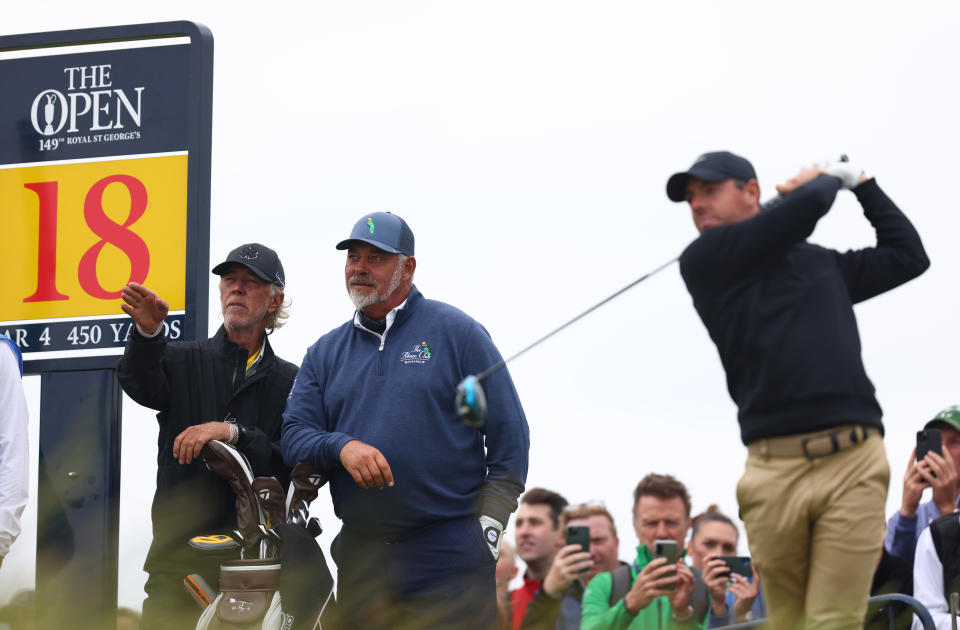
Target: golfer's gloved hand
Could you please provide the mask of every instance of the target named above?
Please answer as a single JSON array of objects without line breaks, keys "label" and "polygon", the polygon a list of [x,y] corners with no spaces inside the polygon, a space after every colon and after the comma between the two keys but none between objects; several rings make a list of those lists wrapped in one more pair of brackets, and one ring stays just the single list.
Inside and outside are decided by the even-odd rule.
[{"label": "golfer's gloved hand", "polygon": [[837,161],[825,165],[824,168],[827,174],[837,177],[842,181],[844,188],[848,189],[852,189],[858,186],[864,174],[863,170],[858,166],[853,163],[845,161]]},{"label": "golfer's gloved hand", "polygon": [[498,559],[502,538],[504,526],[498,521],[488,516],[484,515],[479,517],[479,521],[485,541],[495,561]]}]

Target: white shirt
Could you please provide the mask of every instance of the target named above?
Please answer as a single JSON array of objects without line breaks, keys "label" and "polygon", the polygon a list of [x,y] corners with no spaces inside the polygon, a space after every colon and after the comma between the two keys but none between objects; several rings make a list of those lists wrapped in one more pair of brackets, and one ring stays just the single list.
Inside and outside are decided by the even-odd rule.
[{"label": "white shirt", "polygon": [[0,558],[7,556],[10,546],[20,533],[20,519],[27,502],[29,456],[27,431],[28,413],[17,359],[5,341],[0,343],[0,407]]},{"label": "white shirt", "polygon": [[[929,611],[938,630],[952,630],[951,616],[944,592],[943,575],[943,566],[937,555],[932,538],[931,530],[928,526],[921,534],[917,542],[914,564],[914,598],[921,602]],[[918,618],[914,616],[911,630],[923,630]]]},{"label": "white shirt", "polygon": [[355,310],[354,319],[354,326],[363,330],[367,330],[372,333],[377,335],[383,340],[393,323],[397,315],[398,311],[404,308],[407,301],[406,298],[403,302],[389,312],[387,314],[385,318],[385,329],[382,334],[376,333],[364,327],[361,322],[360,312]]}]

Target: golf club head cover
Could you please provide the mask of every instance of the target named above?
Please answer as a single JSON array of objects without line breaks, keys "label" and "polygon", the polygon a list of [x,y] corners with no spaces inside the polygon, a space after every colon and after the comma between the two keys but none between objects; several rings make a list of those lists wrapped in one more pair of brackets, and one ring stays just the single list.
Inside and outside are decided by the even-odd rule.
[{"label": "golf club head cover", "polygon": [[479,381],[474,375],[467,377],[458,385],[455,402],[457,412],[462,421],[469,426],[481,427],[485,422],[487,407],[484,392]]},{"label": "golf club head cover", "polygon": [[312,501],[316,499],[320,488],[327,482],[327,477],[314,466],[304,462],[299,462],[293,468],[290,475],[290,484],[286,499],[286,515],[288,521],[302,502],[307,508]]},{"label": "golf club head cover", "polygon": [[259,538],[258,525],[263,524],[265,519],[252,486],[253,481],[252,470],[246,459],[239,451],[219,440],[210,440],[200,452],[208,469],[215,474],[227,481],[236,496],[237,525],[247,547]]},{"label": "golf club head cover", "polygon": [[281,523],[285,522],[286,506],[286,501],[280,481],[273,477],[256,477],[252,485],[267,520],[266,527],[272,528]]},{"label": "golf club head cover", "polygon": [[842,181],[844,188],[852,190],[859,184],[860,178],[863,173],[863,169],[844,159],[827,164],[825,168],[828,174],[837,177]]},{"label": "golf club head cover", "polygon": [[479,519],[484,538],[493,557],[494,561],[498,560],[504,527],[500,522],[493,518],[482,514]]},{"label": "golf club head cover", "polygon": [[201,535],[195,536],[188,540],[188,544],[193,548],[203,552],[218,552],[235,550],[242,546],[242,542],[236,540],[231,536],[223,534],[213,534],[209,535]]},{"label": "golf club head cover", "polygon": [[279,581],[279,588],[283,603],[283,611],[294,618],[290,630],[313,630],[317,620],[333,602],[334,581],[319,543],[304,527],[292,524],[281,524],[276,529],[282,540],[280,555],[281,567]]}]

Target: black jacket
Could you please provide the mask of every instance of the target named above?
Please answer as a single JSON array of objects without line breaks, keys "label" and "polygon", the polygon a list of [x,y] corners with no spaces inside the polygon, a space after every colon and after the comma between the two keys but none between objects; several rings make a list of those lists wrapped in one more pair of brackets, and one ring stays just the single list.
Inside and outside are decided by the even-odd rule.
[{"label": "black jacket", "polygon": [[680,270],[696,309],[716,345],[727,376],[728,391],[738,407],[742,441],[747,444],[759,439],[822,430],[848,423],[874,425],[882,430],[881,409],[862,363],[860,343],[853,305],[892,289],[921,274],[930,265],[919,236],[907,218],[871,179],[853,189],[877,235],[876,246],[842,253],[805,242],[821,217],[831,208],[841,180],[822,175],[785,196],[780,204],[741,222],[716,227],[700,235],[680,256]]},{"label": "black jacket", "polygon": [[193,557],[186,542],[191,536],[236,528],[235,497],[226,483],[205,468],[202,458],[182,466],[172,455],[174,439],[189,426],[232,418],[245,427],[238,442],[239,449],[250,461],[255,476],[277,476],[285,489],[289,481],[289,469],[284,465],[279,444],[283,410],[297,371],[296,366],[275,356],[267,340],[263,356],[249,375],[245,374],[247,352],[227,339],[222,325],[214,337],[201,341],[167,343],[163,335],[151,339],[143,337],[134,327],[118,366],[118,378],[125,392],[139,404],[156,410],[159,423],[156,490],[152,506],[153,540],[145,565],[147,571],[189,568]]}]

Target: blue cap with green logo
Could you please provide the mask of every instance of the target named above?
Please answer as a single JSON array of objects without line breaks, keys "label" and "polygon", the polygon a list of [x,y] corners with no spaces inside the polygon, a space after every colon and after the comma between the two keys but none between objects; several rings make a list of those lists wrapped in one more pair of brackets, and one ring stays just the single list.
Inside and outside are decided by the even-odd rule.
[{"label": "blue cap with green logo", "polygon": [[926,429],[933,427],[938,423],[944,423],[960,431],[960,406],[956,405],[953,405],[941,411],[931,420],[926,423],[924,427]]},{"label": "blue cap with green logo", "polygon": [[377,212],[364,215],[354,226],[349,238],[338,243],[336,249],[341,250],[349,248],[352,242],[359,241],[367,243],[389,253],[402,254],[409,256],[414,256],[414,235],[405,221],[398,216],[388,212]]}]

